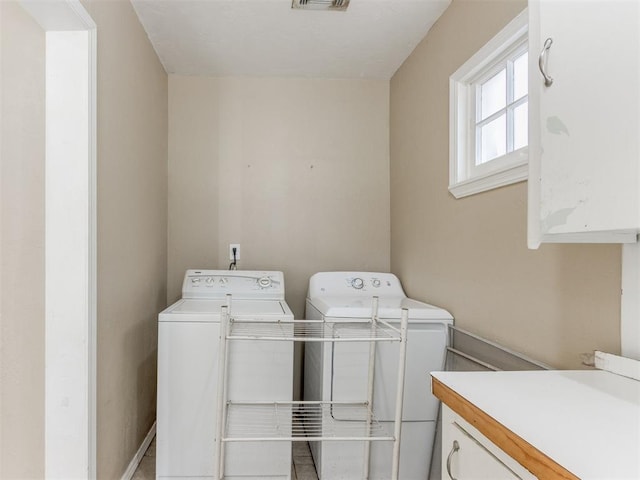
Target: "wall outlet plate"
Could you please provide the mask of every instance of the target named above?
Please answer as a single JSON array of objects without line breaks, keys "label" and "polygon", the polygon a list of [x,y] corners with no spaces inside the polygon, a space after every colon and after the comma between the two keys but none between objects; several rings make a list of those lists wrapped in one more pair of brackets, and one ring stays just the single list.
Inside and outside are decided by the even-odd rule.
[{"label": "wall outlet plate", "polygon": [[240,244],[229,244],[229,259],[233,261],[234,260],[233,249],[236,248],[236,254],[235,258],[236,260],[240,260]]}]

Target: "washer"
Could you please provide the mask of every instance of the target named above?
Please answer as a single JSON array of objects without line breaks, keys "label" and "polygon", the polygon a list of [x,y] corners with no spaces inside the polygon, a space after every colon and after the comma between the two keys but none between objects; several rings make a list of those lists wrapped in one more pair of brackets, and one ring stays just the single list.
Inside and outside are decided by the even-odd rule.
[{"label": "washer", "polygon": [[[362,321],[370,321],[373,295],[379,297],[378,317],[394,325],[398,325],[402,308],[409,308],[409,317],[400,461],[400,477],[404,480],[425,480],[428,476],[437,420],[438,401],[430,392],[429,371],[443,370],[448,340],[447,325],[453,323],[453,316],[443,309],[407,298],[397,277],[388,273],[350,272],[322,272],[311,276],[306,304],[306,319],[322,319],[331,323]],[[368,373],[368,343],[310,343],[305,346],[304,400],[341,401],[360,401],[366,397]],[[323,480],[350,480],[362,477],[364,442],[311,442],[311,448],[319,478]],[[373,410],[377,419],[391,428],[394,414],[398,358],[397,345],[379,343],[376,352]],[[390,476],[392,461],[392,442],[373,442],[371,448],[370,479],[387,480]],[[355,419],[341,418],[346,422]]]},{"label": "washer", "polygon": [[[156,478],[214,478],[216,454],[216,395],[221,307],[230,303],[227,294],[231,294],[230,307],[231,316],[237,318],[268,320],[293,320],[293,314],[284,299],[284,280],[282,272],[206,270],[188,270],[185,275],[182,291],[183,298],[159,314],[158,323],[158,374]],[[238,401],[291,401],[293,381],[293,347],[291,342],[240,341],[231,343],[229,347],[227,400]],[[228,443],[225,447],[225,478],[289,479],[291,470],[291,445],[286,442],[265,443]]]}]

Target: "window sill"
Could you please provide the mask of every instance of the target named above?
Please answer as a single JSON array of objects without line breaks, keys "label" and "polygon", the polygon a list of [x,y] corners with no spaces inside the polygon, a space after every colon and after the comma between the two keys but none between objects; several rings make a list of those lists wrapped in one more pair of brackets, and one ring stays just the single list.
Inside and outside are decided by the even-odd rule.
[{"label": "window sill", "polygon": [[527,180],[528,174],[528,160],[524,159],[519,162],[508,167],[492,171],[480,176],[470,179],[458,182],[449,186],[449,190],[455,198],[461,198],[493,189]]}]

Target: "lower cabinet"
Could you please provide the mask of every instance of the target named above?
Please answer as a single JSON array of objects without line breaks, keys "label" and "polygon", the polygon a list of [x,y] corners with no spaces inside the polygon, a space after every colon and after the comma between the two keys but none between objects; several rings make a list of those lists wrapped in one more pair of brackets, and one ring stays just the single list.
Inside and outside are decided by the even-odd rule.
[{"label": "lower cabinet", "polygon": [[528,480],[537,478],[449,408],[443,404],[442,409],[442,480],[511,480],[515,479]]}]

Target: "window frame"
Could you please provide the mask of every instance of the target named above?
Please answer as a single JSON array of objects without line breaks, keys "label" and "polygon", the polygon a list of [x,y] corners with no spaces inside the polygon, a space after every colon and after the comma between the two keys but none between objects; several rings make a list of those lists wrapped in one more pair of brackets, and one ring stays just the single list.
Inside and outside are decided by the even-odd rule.
[{"label": "window frame", "polygon": [[[456,198],[460,198],[526,180],[528,175],[528,145],[476,166],[476,157],[478,149],[477,132],[479,104],[476,100],[481,83],[489,79],[500,71],[507,62],[528,50],[528,13],[526,8],[454,73],[450,78],[450,167],[449,190]],[[499,116],[498,112],[512,113],[515,108],[529,99],[528,93],[515,102],[509,103],[502,109],[488,117]],[[508,131],[507,142],[512,134]],[[508,80],[507,89],[511,88]],[[507,129],[511,128],[507,121]]]}]

